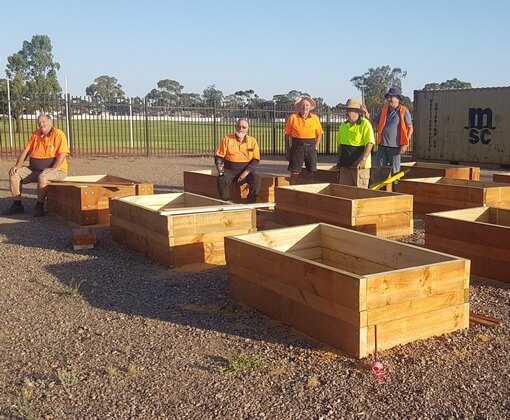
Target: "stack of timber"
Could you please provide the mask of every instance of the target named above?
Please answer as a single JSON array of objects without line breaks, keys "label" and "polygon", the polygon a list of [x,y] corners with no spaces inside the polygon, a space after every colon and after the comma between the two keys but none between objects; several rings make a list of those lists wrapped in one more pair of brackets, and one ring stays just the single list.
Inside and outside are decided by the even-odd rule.
[{"label": "stack of timber", "polygon": [[233,297],[261,312],[301,331],[356,358],[366,357],[375,351],[375,326],[377,326],[377,349],[381,350],[469,327],[469,260],[326,224],[313,224],[285,228],[225,238],[226,256],[229,279],[229,290]]},{"label": "stack of timber", "polygon": [[395,193],[383,191],[376,191],[338,184],[323,183],[315,184],[280,187],[276,188],[276,211],[282,221],[287,225],[292,226],[309,223],[324,222],[361,231],[383,237],[398,237],[413,234],[413,198],[409,195]]},{"label": "stack of timber", "polygon": [[425,220],[425,241],[427,247],[471,259],[471,272],[476,275],[510,283],[510,210],[488,207],[473,208],[427,214]]},{"label": "stack of timber", "polygon": [[[202,195],[216,199],[220,199],[217,187],[217,176],[216,171],[208,170],[202,170],[200,171],[184,171],[184,191],[187,192]],[[261,187],[257,198],[257,202],[274,202],[274,190],[276,186],[289,185],[288,177],[262,173],[258,173],[261,177]],[[235,203],[246,203],[249,191],[249,187],[248,183],[240,184],[233,182],[230,187],[230,194],[231,200]]]},{"label": "stack of timber", "polygon": [[111,220],[110,227],[113,241],[122,244],[163,265],[175,267],[191,264],[223,265],[225,261],[224,252],[224,236],[256,232],[256,210],[248,206],[230,205],[222,201],[189,193],[172,193],[141,196],[126,197],[110,200]]},{"label": "stack of timber", "polygon": [[416,178],[439,177],[473,180],[480,180],[480,168],[475,166],[464,166],[426,162],[406,162],[401,164],[401,170],[409,169],[405,176],[405,179]]},{"label": "stack of timber", "polygon": [[506,185],[499,183],[457,179],[438,177],[432,177],[430,178],[402,179],[399,183],[399,191],[405,193],[413,195],[415,212],[422,214],[483,206],[510,208],[510,185]]},{"label": "stack of timber", "polygon": [[89,175],[87,176],[68,176],[64,180],[50,182],[48,193],[48,212],[62,217],[68,221],[81,226],[88,225],[108,225],[110,216],[109,203],[110,198],[138,195],[154,194],[153,184],[142,183],[109,175]]}]

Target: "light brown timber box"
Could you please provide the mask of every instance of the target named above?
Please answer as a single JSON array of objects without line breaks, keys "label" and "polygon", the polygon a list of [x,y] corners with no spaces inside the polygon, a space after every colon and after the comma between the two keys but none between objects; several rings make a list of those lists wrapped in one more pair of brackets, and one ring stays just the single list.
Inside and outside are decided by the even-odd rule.
[{"label": "light brown timber box", "polygon": [[426,246],[433,249],[458,255],[471,260],[471,270],[473,274],[510,283],[510,210],[490,207],[473,208],[427,214],[425,220],[425,236]]},{"label": "light brown timber box", "polygon": [[473,180],[480,180],[480,167],[463,166],[428,162],[403,162],[401,165],[401,170],[409,169],[409,172],[405,174],[404,179],[434,177],[440,177]]},{"label": "light brown timber box", "polygon": [[[184,191],[217,199],[220,198],[217,187],[217,176],[216,171],[210,170],[202,170],[200,171],[184,171]],[[262,173],[258,172],[261,177],[261,187],[257,198],[257,202],[274,202],[274,188],[279,185],[289,185],[288,177]],[[235,203],[246,203],[249,190],[249,185],[246,183],[240,185],[234,181],[230,187],[230,192],[231,200]]]},{"label": "light brown timber box", "polygon": [[142,196],[135,196],[113,199],[110,204],[111,214],[110,228],[113,240],[128,247],[157,262],[166,266],[177,267],[192,264],[224,265],[225,261],[224,252],[224,236],[256,232],[256,210],[247,206],[231,205],[221,201],[189,193],[171,193]]},{"label": "light brown timber box", "polygon": [[67,220],[80,226],[89,225],[108,225],[110,216],[109,203],[110,198],[138,195],[153,194],[154,190],[153,184],[142,183],[110,175],[89,175],[85,176],[68,176],[64,180],[50,183],[48,191],[48,212],[62,217]]},{"label": "light brown timber box", "polygon": [[431,177],[429,178],[403,179],[399,181],[399,192],[410,194],[413,196],[414,204],[414,212],[422,214],[444,211],[483,206],[506,207],[510,207],[510,185],[506,185],[499,183],[439,177]]},{"label": "light brown timber box", "polygon": [[281,220],[289,226],[320,222],[328,223],[384,237],[396,237],[413,234],[413,198],[409,195],[364,189],[339,184],[324,183],[281,187],[276,188],[275,201],[276,212]]},{"label": "light brown timber box", "polygon": [[232,296],[259,311],[301,331],[356,358],[364,358],[375,351],[375,326],[377,326],[377,351],[469,327],[469,260],[326,224],[314,224],[272,230],[225,238],[226,259],[229,276],[229,289]]},{"label": "light brown timber box", "polygon": [[505,183],[510,184],[510,173],[494,173],[493,176],[493,182]]}]

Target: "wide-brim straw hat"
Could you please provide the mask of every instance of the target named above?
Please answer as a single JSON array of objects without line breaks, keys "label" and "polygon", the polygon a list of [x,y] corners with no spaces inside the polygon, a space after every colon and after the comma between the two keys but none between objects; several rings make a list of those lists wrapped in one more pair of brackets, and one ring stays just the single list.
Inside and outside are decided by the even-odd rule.
[{"label": "wide-brim straw hat", "polygon": [[345,106],[340,106],[340,109],[348,111],[352,111],[357,112],[361,114],[365,113],[364,112],[361,107],[362,106],[360,102],[355,99],[348,99]]},{"label": "wide-brim straw hat", "polygon": [[311,108],[312,110],[316,107],[316,103],[311,97],[307,96],[301,96],[300,98],[296,100],[294,104],[294,108],[297,109],[297,108],[301,102],[305,100],[309,102],[311,104]]}]

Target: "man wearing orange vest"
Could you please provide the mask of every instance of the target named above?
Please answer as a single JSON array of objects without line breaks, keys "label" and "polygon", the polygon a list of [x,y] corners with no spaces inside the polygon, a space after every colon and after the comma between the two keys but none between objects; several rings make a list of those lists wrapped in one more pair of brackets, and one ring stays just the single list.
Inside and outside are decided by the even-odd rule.
[{"label": "man wearing orange vest", "polygon": [[[378,147],[375,160],[376,166],[392,166],[392,174],[400,172],[401,155],[405,153],[408,147],[413,131],[412,118],[409,110],[405,106],[401,105],[402,97],[400,90],[394,88],[390,88],[385,96],[387,103],[375,117],[371,119],[373,123],[378,125],[378,134],[377,141]],[[397,181],[393,185],[393,190],[397,192]],[[370,119],[370,115],[366,112],[366,117]]]},{"label": "man wearing orange vest", "polygon": [[260,150],[256,139],[247,134],[249,126],[248,122],[244,117],[237,120],[234,133],[225,136],[222,140],[215,154],[215,164],[218,171],[217,186],[220,198],[225,201],[230,201],[230,193],[229,188],[231,183],[235,181],[240,184],[248,183],[249,189],[247,200],[250,204],[256,202],[260,188],[261,178],[256,169],[260,160]]}]

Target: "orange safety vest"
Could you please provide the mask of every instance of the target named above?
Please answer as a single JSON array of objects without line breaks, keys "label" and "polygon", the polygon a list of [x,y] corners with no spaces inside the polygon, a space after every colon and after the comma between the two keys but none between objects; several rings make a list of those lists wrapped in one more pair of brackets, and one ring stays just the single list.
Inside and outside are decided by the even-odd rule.
[{"label": "orange safety vest", "polygon": [[[405,113],[407,109],[404,105],[400,105],[399,115],[400,119],[400,145],[409,145],[408,127],[405,123]],[[382,109],[379,122],[378,123],[378,133],[377,144],[380,144],[382,140],[382,133],[386,123],[387,115],[389,108],[386,104]]]}]

